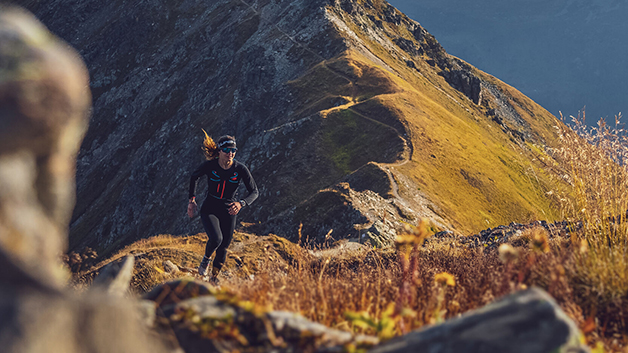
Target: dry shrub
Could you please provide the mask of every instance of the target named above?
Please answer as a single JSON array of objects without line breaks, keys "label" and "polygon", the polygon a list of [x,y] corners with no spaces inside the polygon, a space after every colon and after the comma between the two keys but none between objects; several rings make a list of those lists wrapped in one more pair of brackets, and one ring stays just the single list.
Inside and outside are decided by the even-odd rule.
[{"label": "dry shrub", "polygon": [[455,242],[435,242],[422,247],[426,232],[419,228],[407,232],[398,238],[397,251],[365,248],[346,253],[330,252],[322,256],[307,255],[299,258],[290,266],[280,266],[274,261],[265,261],[253,279],[232,278],[223,284],[243,298],[274,309],[298,312],[310,319],[332,327],[377,335],[384,339],[404,333],[427,324],[434,323],[489,303],[496,297],[510,292],[510,286],[503,286],[504,277],[494,275],[503,271],[504,266],[495,254],[486,254],[480,249],[470,251],[462,248]]},{"label": "dry shrub", "polygon": [[346,311],[358,311],[368,307],[376,316],[380,313],[383,305],[388,303],[394,293],[389,279],[395,277],[396,268],[390,254],[383,254],[379,251],[363,249],[343,256],[331,252],[323,257],[315,256],[307,252],[296,259],[289,267],[269,259],[258,267],[258,272],[250,279],[235,277],[225,280],[224,285],[234,290],[245,300],[250,300],[273,309],[298,312],[311,319],[329,326],[348,329],[347,322],[343,318]]},{"label": "dry shrub", "polygon": [[628,159],[628,141],[624,130],[619,128],[619,116],[615,128],[610,128],[602,119],[595,128],[588,128],[584,123],[584,119],[574,118],[574,130],[563,130],[561,137],[561,147],[555,153],[568,167],[561,171],[562,176],[569,184],[570,188],[561,199],[565,218],[573,224],[572,241],[579,249],[577,253],[577,264],[582,286],[588,287],[591,292],[593,301],[613,302],[628,295],[628,224],[625,219],[628,214]]},{"label": "dry shrub", "polygon": [[397,239],[397,248],[393,250],[363,248],[347,252],[331,251],[317,251],[301,252],[290,265],[264,258],[253,278],[235,276],[223,282],[223,286],[241,297],[274,310],[286,310],[300,313],[310,319],[335,328],[378,336],[385,340],[428,324],[433,324],[483,306],[502,296],[530,286],[538,286],[548,291],[565,311],[581,327],[591,347],[601,340],[609,351],[621,350],[627,341],[622,335],[626,329],[622,312],[616,304],[610,303],[593,311],[589,305],[590,299],[580,286],[578,259],[569,238],[550,237],[544,229],[539,227],[523,233],[520,240],[521,246],[501,248],[500,252],[482,248],[468,249],[454,239],[434,240],[424,244],[426,233],[420,228],[409,229]]},{"label": "dry shrub", "polygon": [[571,240],[573,247],[575,274],[572,285],[579,302],[591,317],[596,319],[602,332],[623,336],[624,341],[628,328],[628,219],[628,141],[625,130],[621,128],[619,115],[615,120],[615,127],[610,127],[604,120],[600,120],[596,127],[586,127],[583,114],[581,118],[573,118],[572,129],[561,129],[561,147],[555,150],[555,155],[566,167],[559,170],[559,175],[568,183],[569,188],[561,193],[562,210],[565,218],[572,225]]}]

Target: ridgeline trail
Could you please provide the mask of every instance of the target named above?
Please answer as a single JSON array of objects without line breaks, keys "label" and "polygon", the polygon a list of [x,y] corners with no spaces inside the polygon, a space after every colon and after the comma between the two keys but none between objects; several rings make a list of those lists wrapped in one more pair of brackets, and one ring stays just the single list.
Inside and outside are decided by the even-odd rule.
[{"label": "ridgeline trail", "polygon": [[[362,100],[358,98],[359,88],[357,82],[352,78],[339,71],[334,69],[328,65],[329,61],[334,59],[327,59],[310,48],[306,44],[302,43],[285,31],[276,22],[271,25],[282,35],[295,45],[321,61],[311,68],[319,67],[346,81],[349,87],[348,95],[326,94],[292,114],[296,119],[265,130],[262,133],[274,133],[278,130],[318,117],[326,118],[331,114],[345,110],[358,117],[381,126],[386,129],[391,129],[403,142],[403,151],[397,156],[398,160],[389,163],[373,162],[387,175],[391,188],[392,200],[388,201],[398,209],[404,208],[416,212],[410,205],[411,203],[404,199],[400,192],[400,187],[394,175],[395,169],[408,163],[413,155],[413,147],[404,134],[394,127],[354,109],[355,105],[362,104],[385,95],[394,95],[399,93],[379,94]],[[334,98],[346,101],[346,103],[312,113],[307,112],[324,101]],[[417,197],[413,202],[419,204],[421,208],[432,210],[428,207],[422,207],[431,203],[425,197]],[[457,104],[462,105],[455,98],[445,92],[435,83],[430,84]],[[257,16],[263,16],[253,5],[243,0],[239,0],[245,5]],[[367,212],[372,219],[363,226],[370,227],[377,216],[371,212]],[[393,68],[387,66],[387,70],[398,77],[402,76]],[[361,47],[366,50],[375,58],[381,60],[378,56],[365,46]],[[278,15],[280,19],[287,9]],[[307,203],[314,195],[303,201]],[[421,73],[416,71],[429,82]],[[309,113],[305,116],[301,116],[305,113]],[[433,215],[439,218],[441,217],[435,214]]]}]

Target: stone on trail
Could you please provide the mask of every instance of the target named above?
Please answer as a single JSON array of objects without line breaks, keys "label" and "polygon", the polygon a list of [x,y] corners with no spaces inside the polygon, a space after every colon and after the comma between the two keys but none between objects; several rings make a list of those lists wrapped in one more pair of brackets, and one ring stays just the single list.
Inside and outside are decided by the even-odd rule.
[{"label": "stone on trail", "polygon": [[133,276],[134,262],[134,256],[130,255],[123,258],[117,261],[112,262],[105,266],[94,280],[91,289],[94,290],[102,290],[111,295],[122,297],[130,290],[130,282]]},{"label": "stone on trail", "polygon": [[163,264],[164,270],[169,273],[175,274],[179,272],[181,272],[180,271],[179,267],[169,260],[167,260],[163,262]]},{"label": "stone on trail", "polygon": [[143,299],[154,301],[158,307],[163,307],[178,303],[184,300],[197,297],[216,293],[216,289],[207,283],[202,281],[185,278],[167,282],[156,287],[152,290],[144,295]]},{"label": "stone on trail", "polygon": [[284,311],[272,311],[267,314],[272,323],[276,334],[286,340],[295,342],[307,340],[306,336],[310,338],[312,345],[315,341],[320,346],[329,348],[338,347],[351,343],[358,345],[365,345],[372,346],[380,342],[376,337],[364,335],[355,335],[349,332],[329,328],[319,323],[313,322],[298,314]]},{"label": "stone on trail", "polygon": [[452,319],[440,325],[428,327],[391,340],[369,351],[371,353],[429,352],[434,353],[464,352],[469,353],[491,352],[510,353],[589,352],[588,348],[581,343],[581,335],[575,323],[567,316],[547,293],[537,288],[532,288],[505,297],[480,309],[465,314],[458,318]]}]

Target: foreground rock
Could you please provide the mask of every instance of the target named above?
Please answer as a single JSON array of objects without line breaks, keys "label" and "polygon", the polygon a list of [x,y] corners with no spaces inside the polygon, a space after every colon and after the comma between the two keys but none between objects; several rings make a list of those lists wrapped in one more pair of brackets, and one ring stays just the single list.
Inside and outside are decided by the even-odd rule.
[{"label": "foreground rock", "polygon": [[342,351],[344,346],[349,344],[359,347],[371,347],[379,342],[376,337],[357,335],[348,332],[332,329],[318,323],[310,321],[295,313],[276,311],[268,312],[248,302],[239,300],[232,295],[222,292],[203,282],[191,280],[176,280],[159,286],[145,296],[145,299],[154,300],[160,324],[164,332],[172,330],[182,348],[188,353],[236,351],[245,352],[315,352]]},{"label": "foreground rock", "polygon": [[90,104],[87,71],[77,54],[50,37],[46,29],[26,12],[1,7],[0,12],[0,186],[0,247],[26,271],[32,275],[55,286],[61,285],[64,275],[60,270],[58,257],[67,246],[67,229],[74,202],[74,168],[76,155],[87,125],[86,117]]},{"label": "foreground rock", "polygon": [[588,348],[580,344],[580,334],[574,322],[563,312],[549,295],[540,289],[533,288],[509,296],[478,310],[466,314],[459,318],[448,321],[441,325],[431,327],[391,340],[369,352],[374,353],[428,352],[432,353],[465,352],[537,353],[556,352],[589,352]]},{"label": "foreground rock", "polygon": [[[91,352],[164,352],[160,343],[154,339],[150,340],[139,320],[138,310],[135,304],[96,290],[83,297],[63,290],[65,273],[60,262],[60,256],[66,248],[68,223],[74,203],[74,169],[76,154],[85,131],[90,100],[87,71],[76,53],[55,38],[31,15],[18,9],[0,7],[0,349],[5,353],[32,352],[61,352],[68,353]],[[125,288],[122,284],[111,287]]]}]

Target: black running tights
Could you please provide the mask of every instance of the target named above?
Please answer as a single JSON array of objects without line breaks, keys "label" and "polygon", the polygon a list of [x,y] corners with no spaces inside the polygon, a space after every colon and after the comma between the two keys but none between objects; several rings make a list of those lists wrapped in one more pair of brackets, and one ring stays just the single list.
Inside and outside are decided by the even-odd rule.
[{"label": "black running tights", "polygon": [[212,266],[220,270],[226,261],[227,249],[231,243],[236,223],[236,215],[230,215],[225,209],[224,211],[220,210],[220,211],[207,214],[202,212],[200,214],[203,225],[209,238],[206,245],[205,256],[210,257],[215,250],[216,255]]}]

